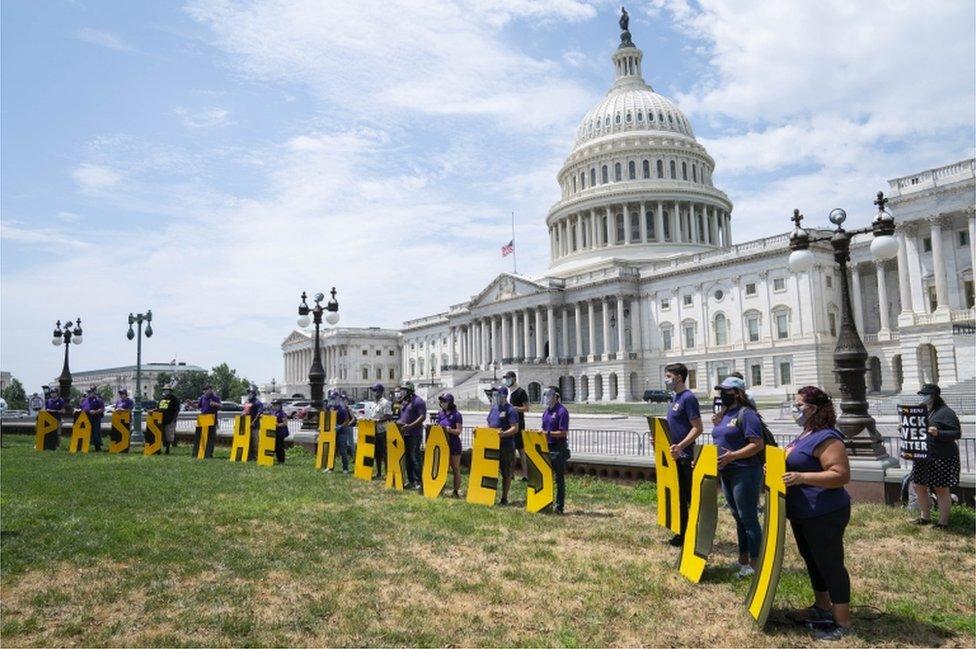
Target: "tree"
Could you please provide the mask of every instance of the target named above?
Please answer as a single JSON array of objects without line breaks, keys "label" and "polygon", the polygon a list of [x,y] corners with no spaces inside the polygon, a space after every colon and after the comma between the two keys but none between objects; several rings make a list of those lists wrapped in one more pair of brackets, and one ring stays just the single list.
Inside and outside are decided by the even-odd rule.
[{"label": "tree", "polygon": [[114,396],[112,387],[106,384],[98,388],[98,395],[107,403],[112,402]]},{"label": "tree", "polygon": [[9,409],[14,410],[26,410],[28,406],[27,403],[27,397],[23,386],[18,379],[12,378],[9,384],[0,392],[0,396],[5,400]]},{"label": "tree", "polygon": [[224,400],[240,401],[241,397],[246,393],[251,384],[245,379],[237,376],[236,370],[230,369],[226,362],[214,367],[213,366],[210,376],[210,381],[216,393]]},{"label": "tree", "polygon": [[182,402],[188,399],[195,400],[203,393],[203,387],[210,382],[210,378],[207,372],[203,371],[190,371],[179,373],[174,391],[175,394]]}]

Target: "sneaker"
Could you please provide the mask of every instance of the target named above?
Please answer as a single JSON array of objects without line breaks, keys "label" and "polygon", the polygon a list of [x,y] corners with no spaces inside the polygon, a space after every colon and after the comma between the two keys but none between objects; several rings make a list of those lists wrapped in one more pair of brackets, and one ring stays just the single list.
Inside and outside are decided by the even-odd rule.
[{"label": "sneaker", "polygon": [[499,506],[505,506],[509,505],[509,501],[505,498],[502,498],[500,502],[499,501]]},{"label": "sneaker", "polygon": [[683,544],[683,535],[674,535],[667,543],[673,547],[681,547]]},{"label": "sneaker", "polygon": [[948,524],[944,524],[940,522],[936,522],[934,523],[933,524],[933,528],[942,529],[948,529],[949,525]]},{"label": "sneaker", "polygon": [[838,641],[844,638],[856,635],[855,631],[853,626],[845,628],[835,623],[824,623],[809,623],[807,625],[811,632],[812,637],[817,640],[832,641]]},{"label": "sneaker", "polygon": [[754,575],[755,571],[750,565],[746,564],[747,565],[741,565],[740,568],[736,574],[737,577],[742,578],[748,577]]},{"label": "sneaker", "polygon": [[334,470],[327,468],[322,469],[323,474],[324,473],[332,473],[333,471]]},{"label": "sneaker", "polygon": [[458,491],[456,490],[455,489],[452,493],[452,497],[455,498],[459,498],[461,497]]},{"label": "sneaker", "polygon": [[565,515],[564,509],[561,507],[556,507],[554,511],[556,515]]},{"label": "sneaker", "polygon": [[802,626],[811,621],[827,621],[834,622],[834,620],[832,612],[821,608],[815,605],[812,605],[804,609],[791,611],[786,614],[787,619],[794,623]]},{"label": "sneaker", "polygon": [[922,526],[931,524],[932,520],[920,517],[909,522],[915,525]]}]

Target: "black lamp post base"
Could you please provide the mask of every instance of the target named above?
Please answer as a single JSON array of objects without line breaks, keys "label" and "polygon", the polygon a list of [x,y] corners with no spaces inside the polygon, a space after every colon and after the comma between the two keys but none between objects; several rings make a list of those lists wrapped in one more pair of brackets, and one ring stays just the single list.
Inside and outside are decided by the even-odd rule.
[{"label": "black lamp post base", "polygon": [[853,458],[887,460],[889,455],[873,418],[869,416],[860,417],[856,416],[848,417],[841,415],[837,421],[837,427],[845,437],[845,445],[848,450],[848,455]]},{"label": "black lamp post base", "polygon": [[306,414],[302,421],[301,430],[318,430],[319,413],[320,411],[314,409],[310,409]]}]

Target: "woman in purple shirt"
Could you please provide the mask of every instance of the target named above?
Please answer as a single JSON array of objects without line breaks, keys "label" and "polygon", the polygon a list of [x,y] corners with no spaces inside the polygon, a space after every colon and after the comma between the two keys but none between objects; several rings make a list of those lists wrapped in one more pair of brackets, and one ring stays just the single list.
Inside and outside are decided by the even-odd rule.
[{"label": "woman in purple shirt", "polygon": [[718,449],[718,467],[725,497],[736,523],[739,558],[737,566],[737,577],[746,577],[754,574],[762,541],[762,530],[758,517],[758,501],[763,479],[763,441],[762,424],[757,412],[750,407],[743,379],[729,376],[716,386],[725,409],[721,419],[713,430],[713,440]]},{"label": "woman in purple shirt", "polygon": [[835,427],[836,416],[831,398],[826,392],[814,386],[805,386],[797,392],[792,408],[793,417],[803,431],[786,447],[786,472],[783,477],[786,488],[786,515],[790,522],[799,551],[806,564],[815,599],[814,605],[788,615],[795,622],[808,624],[817,639],[836,640],[850,633],[850,578],[844,563],[843,535],[850,518],[850,498],[843,486],[850,481],[850,469],[843,436]]},{"label": "woman in purple shirt", "polygon": [[437,414],[436,423],[442,427],[446,433],[450,451],[450,461],[453,477],[453,497],[460,498],[459,490],[461,485],[461,470],[460,463],[462,451],[461,432],[463,419],[461,414],[456,407],[454,397],[448,392],[437,397],[441,409]]}]

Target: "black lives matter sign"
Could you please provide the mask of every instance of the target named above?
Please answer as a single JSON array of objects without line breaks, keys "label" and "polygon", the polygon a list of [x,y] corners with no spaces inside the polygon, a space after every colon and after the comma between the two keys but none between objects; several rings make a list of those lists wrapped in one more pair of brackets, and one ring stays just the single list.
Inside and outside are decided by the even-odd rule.
[{"label": "black lives matter sign", "polygon": [[922,405],[898,405],[899,417],[899,428],[901,439],[901,458],[911,460],[926,459],[928,455],[928,415],[926,407]]}]

